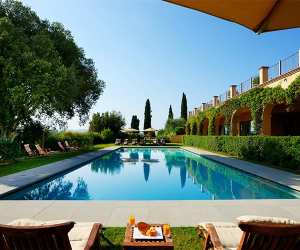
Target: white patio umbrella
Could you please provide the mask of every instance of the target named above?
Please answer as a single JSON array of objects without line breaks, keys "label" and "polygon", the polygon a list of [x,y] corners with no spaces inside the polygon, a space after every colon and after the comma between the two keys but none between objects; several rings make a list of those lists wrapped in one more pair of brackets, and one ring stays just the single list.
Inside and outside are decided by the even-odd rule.
[{"label": "white patio umbrella", "polygon": [[159,130],[152,128],[148,128],[142,131],[145,132],[155,132]]},{"label": "white patio umbrella", "polygon": [[132,128],[124,128],[126,129],[122,129],[121,132],[124,133],[138,133],[139,131],[139,130]]}]

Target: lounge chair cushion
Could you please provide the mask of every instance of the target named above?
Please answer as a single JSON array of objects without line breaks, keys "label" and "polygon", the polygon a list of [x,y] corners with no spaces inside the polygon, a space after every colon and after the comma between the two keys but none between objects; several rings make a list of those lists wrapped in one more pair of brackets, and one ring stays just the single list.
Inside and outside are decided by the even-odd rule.
[{"label": "lounge chair cushion", "polygon": [[85,247],[89,238],[91,231],[93,227],[94,223],[86,223],[82,222],[84,223],[76,223],[72,229],[69,233],[69,237],[71,246],[72,246],[72,250],[83,250]]},{"label": "lounge chair cushion", "polygon": [[225,250],[236,250],[239,244],[243,233],[237,225],[233,223],[227,222],[203,222],[199,224],[200,225],[198,226],[204,230],[208,229],[206,227],[207,224],[213,224],[219,237],[220,241],[223,246]]},{"label": "lounge chair cushion", "polygon": [[275,217],[267,217],[259,216],[248,215],[244,216],[241,216],[236,219],[240,222],[251,223],[251,222],[260,223],[267,223],[282,224],[286,224],[295,225],[300,223],[298,222],[287,218]]},{"label": "lounge chair cushion", "polygon": [[[74,226],[68,234],[71,246],[72,246],[72,250],[83,250],[85,247],[89,238],[91,231],[93,227],[94,223],[87,222],[84,222],[80,223],[76,223]],[[34,226],[51,225],[63,223],[67,222],[69,221],[64,220],[42,221],[30,219],[18,219],[8,223],[8,225],[19,226]]]}]

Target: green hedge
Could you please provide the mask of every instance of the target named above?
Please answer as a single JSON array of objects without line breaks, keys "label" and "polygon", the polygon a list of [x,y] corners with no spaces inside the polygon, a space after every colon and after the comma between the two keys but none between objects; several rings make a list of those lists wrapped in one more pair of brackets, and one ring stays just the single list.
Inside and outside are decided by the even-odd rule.
[{"label": "green hedge", "polygon": [[2,139],[1,137],[0,142],[0,161],[13,160],[22,154],[20,148],[20,146],[14,141],[7,139]]},{"label": "green hedge", "polygon": [[296,169],[300,167],[300,136],[279,136],[281,137],[273,136],[204,136],[188,135],[183,137],[183,142],[185,145],[197,147],[212,151],[226,153],[247,160],[252,160],[267,163],[285,168]]}]

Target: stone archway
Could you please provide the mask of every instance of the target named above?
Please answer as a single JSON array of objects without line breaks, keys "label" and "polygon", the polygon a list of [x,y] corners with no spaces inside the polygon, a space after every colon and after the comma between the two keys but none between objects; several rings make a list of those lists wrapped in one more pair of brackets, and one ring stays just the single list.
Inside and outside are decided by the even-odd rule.
[{"label": "stone archway", "polygon": [[231,134],[234,135],[250,135],[251,129],[251,122],[252,120],[251,113],[250,109],[245,107],[246,108],[241,108],[236,110],[233,114],[231,120]]},{"label": "stone archway", "polygon": [[215,134],[216,135],[224,135],[225,133],[225,116],[222,114],[218,114],[215,119],[215,125],[214,123],[215,132],[214,130]]},{"label": "stone archway", "polygon": [[209,122],[208,118],[206,118],[202,121],[201,128],[201,135],[208,135],[208,130]]},{"label": "stone archway", "polygon": [[296,101],[293,105],[281,104],[271,104],[267,105],[264,109],[263,118],[263,135],[283,136],[292,135],[290,136],[300,135],[300,97],[298,97]]}]

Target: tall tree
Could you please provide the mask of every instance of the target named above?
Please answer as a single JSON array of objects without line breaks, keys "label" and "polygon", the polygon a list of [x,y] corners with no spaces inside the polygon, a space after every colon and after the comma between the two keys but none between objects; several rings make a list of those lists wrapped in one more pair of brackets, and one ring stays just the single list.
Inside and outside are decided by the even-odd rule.
[{"label": "tall tree", "polygon": [[186,120],[187,120],[187,101],[185,93],[184,92],[182,96],[181,107],[181,118],[182,118]]},{"label": "tall tree", "polygon": [[169,107],[168,121],[169,119],[173,119],[174,118],[171,104]]},{"label": "tall tree", "polygon": [[27,120],[44,117],[53,119],[57,117],[56,122],[65,122],[72,117],[77,114],[83,124],[86,120],[91,108],[100,96],[104,87],[104,82],[98,78],[97,72],[93,61],[85,56],[83,49],[77,46],[70,32],[59,23],[51,23],[46,20],[42,20],[29,8],[24,6],[21,1],[3,0],[0,4],[0,94],[1,98],[0,113],[0,137],[14,138],[18,127]]},{"label": "tall tree", "polygon": [[147,99],[146,102],[145,106],[144,119],[144,129],[151,128],[151,117],[152,119],[151,111],[151,107],[149,99]]},{"label": "tall tree", "polygon": [[139,125],[140,121],[135,114],[134,116],[133,114],[131,122],[131,128],[139,130]]}]

